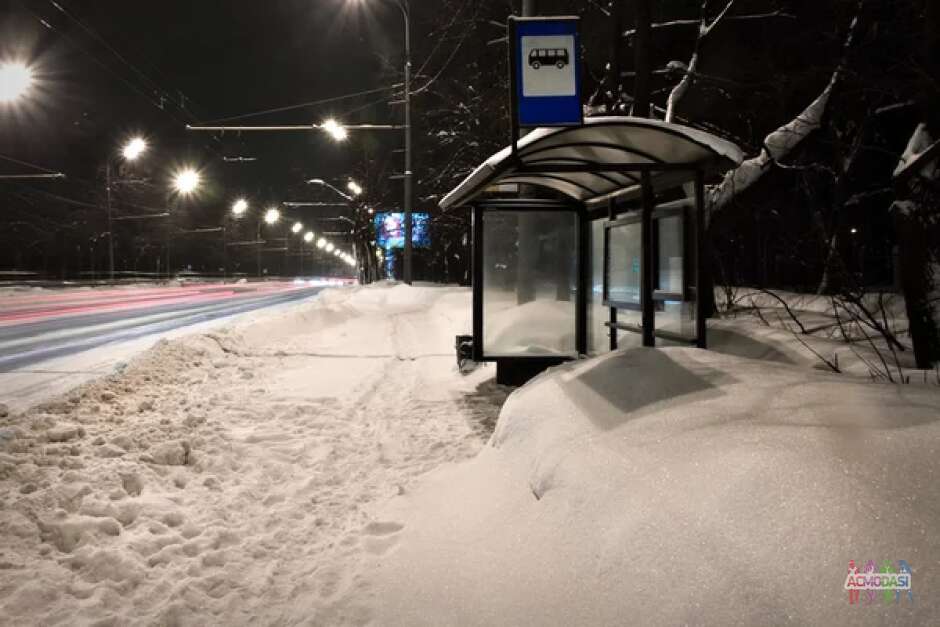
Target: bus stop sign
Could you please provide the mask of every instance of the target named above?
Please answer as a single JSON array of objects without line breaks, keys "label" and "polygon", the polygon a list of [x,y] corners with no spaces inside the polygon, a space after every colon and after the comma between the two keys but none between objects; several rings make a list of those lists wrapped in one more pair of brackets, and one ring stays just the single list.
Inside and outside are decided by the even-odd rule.
[{"label": "bus stop sign", "polygon": [[581,80],[579,28],[579,17],[520,18],[514,17],[509,20],[511,52],[511,75],[514,115],[518,127],[542,127],[579,126],[583,124],[583,113],[581,101]]}]

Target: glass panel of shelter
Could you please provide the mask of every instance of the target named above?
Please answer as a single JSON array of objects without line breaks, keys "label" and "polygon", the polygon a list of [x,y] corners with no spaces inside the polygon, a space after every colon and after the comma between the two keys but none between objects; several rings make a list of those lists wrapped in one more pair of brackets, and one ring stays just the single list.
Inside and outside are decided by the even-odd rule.
[{"label": "glass panel of shelter", "polygon": [[507,208],[487,209],[480,213],[481,244],[482,288],[482,352],[484,359],[539,357],[576,357],[579,351],[577,346],[580,218],[577,209],[517,209]]},{"label": "glass panel of shelter", "polygon": [[[695,242],[694,203],[690,200],[658,206],[653,213],[654,304],[656,338],[664,344],[689,344],[697,341],[695,279]],[[611,334],[617,331],[642,332],[641,298],[642,270],[641,212],[637,210],[615,220],[598,221],[603,227],[603,306],[614,312],[606,324]],[[598,351],[603,347],[597,336],[597,321],[600,312],[592,311],[592,349]],[[591,233],[599,236],[599,229],[596,224]]]}]

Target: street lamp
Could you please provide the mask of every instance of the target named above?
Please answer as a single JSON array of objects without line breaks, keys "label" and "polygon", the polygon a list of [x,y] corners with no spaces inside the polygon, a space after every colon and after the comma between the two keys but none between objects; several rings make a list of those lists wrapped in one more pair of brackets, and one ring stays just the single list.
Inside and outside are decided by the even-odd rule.
[{"label": "street lamp", "polygon": [[26,64],[19,62],[10,62],[0,65],[0,103],[12,103],[28,92],[34,81],[32,70]]},{"label": "street lamp", "polygon": [[147,149],[148,145],[145,139],[141,137],[134,137],[126,143],[122,150],[122,154],[125,160],[132,162],[137,160]]},{"label": "street lamp", "polygon": [[297,234],[298,234],[303,230],[304,226],[301,222],[296,222],[292,227],[292,233]]},{"label": "street lamp", "polygon": [[325,249],[327,253],[331,253],[335,250],[335,246],[331,243],[326,243],[325,248]]},{"label": "street lamp", "polygon": [[201,182],[201,176],[197,171],[192,168],[184,168],[175,175],[173,181],[174,189],[181,195],[188,196],[196,192]]},{"label": "street lamp", "polygon": [[[112,192],[112,158],[108,157],[106,165],[106,192],[108,227],[109,259],[109,278],[112,283],[115,278],[113,223]],[[148,148],[146,140],[141,137],[134,137],[127,142],[122,148],[120,152],[124,159],[129,162],[136,161]],[[4,79],[0,77],[0,85]]]},{"label": "street lamp", "polygon": [[262,260],[262,248],[265,243],[262,239],[262,225],[265,224],[271,226],[275,224],[280,220],[281,214],[278,209],[272,207],[267,210],[264,215],[258,222],[257,233],[257,269],[258,277],[261,278],[262,274],[261,262]]},{"label": "street lamp", "polygon": [[316,244],[317,248],[322,250],[326,247],[327,243],[327,242],[323,237],[319,238]]},{"label": "street lamp", "polygon": [[334,119],[330,118],[322,123],[320,127],[330,135],[336,142],[342,142],[348,139],[348,130]]},{"label": "street lamp", "polygon": [[[333,185],[329,183],[322,179],[317,178],[306,181],[307,184],[317,185],[328,188],[345,199],[346,200],[351,202],[355,200],[353,197],[345,193]],[[360,190],[361,193],[361,187]]]},{"label": "street lamp", "polygon": [[307,244],[312,243],[315,237],[314,233],[310,231],[308,231],[304,236],[304,240]]},{"label": "street lamp", "polygon": [[243,199],[237,199],[233,204],[232,209],[232,213],[236,218],[241,217],[246,213],[249,207],[247,200]]},{"label": "street lamp", "polygon": [[404,27],[405,60],[404,69],[405,144],[404,195],[405,230],[403,279],[406,284],[412,284],[413,226],[413,176],[412,167],[411,78],[412,63],[411,57],[410,12],[410,0],[393,0],[401,11],[403,17]]},{"label": "street lamp", "polygon": [[347,184],[347,189],[351,192],[353,196],[359,196],[363,194],[363,189],[356,181],[350,180]]}]

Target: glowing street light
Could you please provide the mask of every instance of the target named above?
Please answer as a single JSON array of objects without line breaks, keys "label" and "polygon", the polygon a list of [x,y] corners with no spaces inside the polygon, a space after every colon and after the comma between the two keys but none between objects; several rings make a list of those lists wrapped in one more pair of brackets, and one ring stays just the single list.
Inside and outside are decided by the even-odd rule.
[{"label": "glowing street light", "polygon": [[232,210],[232,214],[237,217],[241,217],[248,211],[249,207],[247,200],[240,198],[233,203]]},{"label": "glowing street light", "polygon": [[355,196],[360,196],[363,192],[363,188],[359,184],[352,180],[347,183],[347,189]]},{"label": "glowing street light", "polygon": [[309,243],[314,242],[313,241],[315,237],[314,233],[310,231],[308,231],[304,236],[304,241],[309,244]]},{"label": "glowing street light", "polygon": [[335,246],[331,243],[327,243],[325,247],[325,249],[327,253],[331,253],[335,250]]},{"label": "glowing street light", "polygon": [[296,222],[292,227],[292,233],[297,234],[298,234],[303,230],[304,226],[301,222]]},{"label": "glowing street light", "polygon": [[322,249],[326,248],[327,242],[324,238],[319,238],[316,244],[317,248],[322,250]]},{"label": "glowing street light", "polygon": [[271,208],[265,213],[264,220],[266,224],[272,225],[276,223],[280,220],[280,211],[275,208]]},{"label": "glowing street light", "polygon": [[18,99],[26,93],[34,83],[34,79],[33,74],[30,68],[24,64],[19,62],[11,62],[0,65],[0,103],[11,103]]},{"label": "glowing street light", "polygon": [[175,190],[180,194],[186,196],[193,194],[198,188],[201,182],[201,176],[198,172],[191,168],[186,168],[175,175],[173,183]]},{"label": "glowing street light", "polygon": [[122,149],[122,155],[126,161],[135,161],[146,152],[148,146],[146,140],[141,137],[133,137]]},{"label": "glowing street light", "polygon": [[348,137],[348,132],[346,128],[340,124],[334,119],[330,118],[321,124],[321,128],[325,131],[337,142],[344,142]]}]

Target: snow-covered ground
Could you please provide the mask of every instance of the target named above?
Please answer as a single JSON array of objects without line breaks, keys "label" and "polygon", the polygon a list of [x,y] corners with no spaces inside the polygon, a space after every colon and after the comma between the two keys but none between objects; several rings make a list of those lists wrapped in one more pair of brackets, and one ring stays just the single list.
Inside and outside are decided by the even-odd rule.
[{"label": "snow-covered ground", "polygon": [[[647,349],[637,348],[554,369],[509,397],[490,445],[472,462],[435,473],[414,493],[395,498],[383,511],[383,517],[404,526],[396,553],[374,560],[363,589],[373,591],[370,603],[380,625],[937,625],[940,618],[940,502],[936,499],[940,465],[940,394],[937,389],[872,383],[807,369],[686,348]],[[906,561],[913,569],[914,603],[885,604],[882,593],[851,606],[844,585],[850,559],[858,564]]]},{"label": "snow-covered ground", "polygon": [[[939,624],[940,510],[936,488],[940,466],[940,386],[874,383],[863,365],[881,349],[875,340],[847,348],[833,336],[826,302],[786,297],[814,332],[799,338],[776,319],[773,300],[754,302],[761,312],[713,323],[710,350],[629,348],[608,355],[555,368],[508,397],[491,440],[489,436],[507,392],[492,384],[493,367],[462,376],[455,369],[454,336],[470,329],[470,293],[464,289],[381,285],[325,291],[317,300],[159,344],[117,372],[24,413],[0,419],[0,615],[10,624],[583,625]],[[849,561],[912,565],[914,602],[886,603],[881,593],[852,606],[843,587]],[[842,375],[824,372],[806,342],[822,353],[845,350]],[[902,325],[895,302],[890,325]]]},{"label": "snow-covered ground", "polygon": [[0,423],[0,614],[8,624],[351,624],[369,618],[362,607],[338,601],[354,597],[365,556],[382,554],[394,546],[401,524],[375,517],[375,504],[411,489],[414,478],[445,463],[474,456],[487,440],[505,392],[488,382],[493,370],[482,369],[464,378],[455,371],[454,334],[470,326],[467,290],[381,286],[327,290],[315,301],[210,332],[162,342],[118,372]]}]

